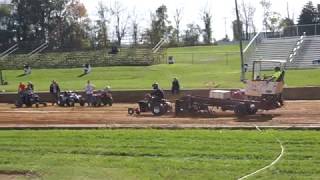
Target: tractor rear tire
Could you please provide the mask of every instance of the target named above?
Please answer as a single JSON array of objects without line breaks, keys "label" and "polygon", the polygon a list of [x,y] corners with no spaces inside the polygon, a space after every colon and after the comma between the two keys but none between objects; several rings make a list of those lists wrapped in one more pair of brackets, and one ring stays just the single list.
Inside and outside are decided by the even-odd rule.
[{"label": "tractor rear tire", "polygon": [[237,117],[240,118],[244,117],[248,115],[248,109],[246,105],[244,104],[239,104],[234,107],[234,112]]},{"label": "tractor rear tire", "polygon": [[159,103],[154,103],[156,104],[152,104],[151,109],[153,115],[156,116],[161,116],[165,114],[166,113],[166,109],[163,104]]}]

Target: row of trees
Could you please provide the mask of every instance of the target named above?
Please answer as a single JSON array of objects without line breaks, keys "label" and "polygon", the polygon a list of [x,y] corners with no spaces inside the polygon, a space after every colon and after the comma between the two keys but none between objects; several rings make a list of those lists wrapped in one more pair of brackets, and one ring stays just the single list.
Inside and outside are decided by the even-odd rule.
[{"label": "row of trees", "polygon": [[212,16],[209,10],[202,10],[201,15],[204,27],[202,30],[198,24],[191,24],[187,25],[187,30],[182,31],[180,26],[183,15],[183,9],[176,9],[173,24],[169,20],[167,7],[163,5],[159,7],[150,15],[151,21],[149,27],[143,29],[139,23],[139,18],[135,12],[129,14],[127,8],[119,2],[115,1],[109,5],[100,2],[97,6],[97,10],[98,20],[92,21],[89,17],[85,6],[78,0],[12,0],[7,4],[1,4],[0,9],[0,46],[9,46],[14,43],[25,44],[30,48],[30,44],[38,45],[46,41],[49,42],[50,49],[78,49],[98,47],[96,48],[103,48],[116,45],[120,46],[124,39],[130,39],[131,43],[135,45],[142,44],[155,45],[164,37],[168,38],[171,46],[183,43],[187,45],[193,45],[198,43],[201,35],[203,36],[204,43],[211,44],[213,39],[212,34]]},{"label": "row of trees", "polygon": [[[320,29],[318,30],[319,32],[315,32],[315,26],[307,26],[313,24],[320,24],[320,4],[316,8],[311,1],[307,2],[303,8],[298,18],[297,24],[295,24],[294,17],[293,13],[291,16],[289,9],[289,3],[287,3],[286,17],[281,17],[280,13],[276,12],[272,10],[272,3],[268,0],[262,0],[259,2],[263,10],[263,28],[265,32],[269,32],[273,33],[281,31],[285,34],[290,35],[297,35],[297,29],[292,26],[298,25],[302,25],[299,28],[299,33],[305,32],[311,35],[316,34],[320,34]],[[234,36],[235,40],[240,38],[240,32],[242,32],[244,39],[248,40],[252,37],[251,35],[256,33],[256,27],[254,23],[256,8],[249,3],[246,3],[242,0],[240,8],[241,26],[244,29],[238,30],[237,21],[233,21],[233,26]]]},{"label": "row of trees", "polygon": [[[47,40],[51,49],[71,49],[94,48],[103,48],[114,45],[120,46],[129,37],[131,44],[135,45],[142,44],[155,45],[164,37],[168,38],[170,46],[181,45],[193,45],[198,44],[201,38],[205,44],[212,44],[214,39],[212,33],[213,29],[212,24],[212,15],[209,9],[200,10],[202,29],[199,24],[192,23],[187,25],[186,29],[181,30],[181,23],[183,16],[183,9],[176,9],[172,22],[169,21],[168,10],[165,5],[158,7],[155,12],[150,13],[149,27],[143,27],[140,23],[141,20],[135,12],[129,14],[127,8],[119,2],[115,1],[109,5],[100,2],[97,6],[97,11],[98,19],[93,21],[89,17],[85,6],[78,0],[11,0],[10,3],[0,5],[0,47],[7,47],[14,43],[25,44],[28,48],[31,44],[38,45]],[[280,13],[272,11],[272,5],[270,0],[261,0],[260,3],[263,9],[263,24],[265,31],[276,32],[294,25],[294,20],[287,7],[287,17],[281,18]],[[254,23],[256,12],[256,8],[243,0],[241,0],[240,5],[241,28],[239,31],[237,21],[233,21],[234,39],[240,39],[240,31],[248,41],[256,31],[256,27]],[[310,0],[304,7],[298,20],[298,25],[320,23],[320,9],[315,7]],[[311,31],[311,29],[305,28],[305,32]],[[229,41],[227,34],[225,40]]]}]

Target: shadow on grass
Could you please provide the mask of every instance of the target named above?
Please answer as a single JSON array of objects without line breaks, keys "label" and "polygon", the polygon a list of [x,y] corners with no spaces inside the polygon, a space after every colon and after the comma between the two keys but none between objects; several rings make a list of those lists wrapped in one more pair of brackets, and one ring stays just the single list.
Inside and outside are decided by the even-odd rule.
[{"label": "shadow on grass", "polygon": [[89,74],[86,73],[84,73],[79,75],[76,77],[80,78],[85,76]]},{"label": "shadow on grass", "polygon": [[17,78],[23,77],[28,75],[26,74],[21,74],[16,77]]}]

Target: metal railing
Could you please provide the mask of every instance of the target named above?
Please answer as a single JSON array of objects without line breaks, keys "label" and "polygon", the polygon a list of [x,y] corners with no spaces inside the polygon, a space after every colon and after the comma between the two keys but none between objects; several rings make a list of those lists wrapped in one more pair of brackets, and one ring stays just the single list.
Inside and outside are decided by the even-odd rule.
[{"label": "metal railing", "polygon": [[153,53],[157,53],[162,46],[165,42],[165,38],[162,38],[155,46],[152,50]]},{"label": "metal railing", "polygon": [[240,56],[239,52],[208,52],[202,51],[204,52],[177,52],[171,53],[169,52],[166,56],[165,61],[161,62],[166,65],[169,61],[169,57],[173,57],[174,63],[179,64],[208,64],[219,63],[227,65],[231,64],[235,62],[239,62],[239,58]]},{"label": "metal railing", "polygon": [[311,36],[320,35],[320,24],[309,24],[305,25],[297,25],[285,27],[280,30],[281,31],[269,32],[264,32],[266,38],[283,38],[288,37],[301,36],[305,34],[307,36]]},{"label": "metal railing", "polygon": [[252,56],[255,51],[257,46],[261,43],[264,38],[265,40],[265,33],[261,32],[259,32],[249,43],[246,47],[243,52],[244,56],[244,62],[247,63],[249,62],[249,58],[252,57]]},{"label": "metal railing", "polygon": [[8,49],[2,53],[0,55],[0,59],[4,59],[5,58],[11,54],[18,50],[18,44],[16,44],[12,46]]},{"label": "metal railing", "polygon": [[303,47],[303,45],[306,34],[305,32],[299,39],[296,44],[289,56],[288,55],[287,61],[291,63],[293,63],[298,54],[301,50]]},{"label": "metal railing", "polygon": [[48,47],[48,43],[46,42],[42,44],[38,47],[26,55],[29,57],[31,57],[41,52]]}]

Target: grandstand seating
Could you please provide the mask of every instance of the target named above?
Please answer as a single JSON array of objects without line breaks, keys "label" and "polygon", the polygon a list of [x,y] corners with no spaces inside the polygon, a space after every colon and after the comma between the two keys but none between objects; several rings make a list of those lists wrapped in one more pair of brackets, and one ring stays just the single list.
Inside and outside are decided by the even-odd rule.
[{"label": "grandstand seating", "polygon": [[296,57],[295,63],[295,67],[300,68],[309,68],[320,67],[320,64],[318,63],[320,59],[320,36],[308,36],[310,37],[306,37],[304,42],[303,49],[300,54]]},{"label": "grandstand seating", "polygon": [[[249,71],[252,67],[252,60],[258,60],[262,59],[267,60],[288,60],[287,68],[315,68],[320,67],[319,61],[320,59],[320,36],[305,36],[300,48],[297,53],[292,62],[289,62],[289,56],[297,46],[297,42],[299,41],[300,37],[296,37],[276,38],[263,39],[260,44],[258,44],[253,52],[249,58],[247,58],[245,63],[248,64]],[[270,65],[263,65],[262,69],[272,69],[273,65],[269,64]]]},{"label": "grandstand seating", "polygon": [[164,52],[152,53],[151,49],[129,48],[121,48],[119,53],[115,54],[108,54],[108,50],[77,51],[73,52],[51,52],[41,53],[31,56],[26,55],[28,54],[14,54],[0,60],[0,65],[2,69],[21,69],[23,66],[23,64],[30,64],[34,68],[69,68],[82,67],[84,63],[88,63],[95,67],[111,66],[120,65],[130,65],[134,66],[145,65],[150,65],[159,63]]},{"label": "grandstand seating", "polygon": [[[290,38],[281,38],[263,39],[261,43],[257,46],[254,52],[251,57],[250,56],[246,63],[247,64],[249,65],[249,69],[251,69],[252,61],[257,60],[287,60],[291,52],[294,48],[296,44],[296,42],[300,39],[297,37],[294,37]],[[262,68],[267,69],[271,69],[273,65],[269,63],[269,67],[267,64]]]}]

